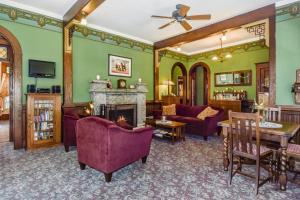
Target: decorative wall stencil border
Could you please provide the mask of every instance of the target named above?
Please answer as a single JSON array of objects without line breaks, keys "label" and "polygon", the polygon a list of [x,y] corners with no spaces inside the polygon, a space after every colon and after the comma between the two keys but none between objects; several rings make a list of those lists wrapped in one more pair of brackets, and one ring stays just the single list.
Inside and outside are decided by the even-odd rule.
[{"label": "decorative wall stencil border", "polygon": [[189,57],[188,55],[183,54],[169,50],[162,50],[159,55],[161,60],[162,57],[165,57],[175,59],[182,61],[188,61]]},{"label": "decorative wall stencil border", "polygon": [[300,17],[300,2],[295,2],[297,3],[294,3],[280,7],[276,9],[276,21],[278,22],[287,20],[292,18],[299,17]]},{"label": "decorative wall stencil border", "polygon": [[[0,4],[0,13],[7,15],[9,20],[16,22],[20,22],[20,19],[24,19],[35,23],[32,24],[31,22],[30,25],[34,25],[39,27],[44,28],[48,25],[48,26],[55,27],[61,29],[63,25],[62,22],[62,21],[50,17],[35,13],[20,9],[12,7],[7,6],[2,4]],[[22,22],[25,24],[26,24],[24,21]]]},{"label": "decorative wall stencil border", "polygon": [[[243,44],[229,47],[223,49],[222,51],[231,53],[232,54],[240,52],[245,52],[254,51],[256,50],[268,48],[265,43],[265,40],[264,39],[257,41]],[[216,50],[210,51],[202,53],[189,56],[189,60],[193,61],[201,59],[208,59],[212,56],[218,54],[222,50],[218,49]]]},{"label": "decorative wall stencil border", "polygon": [[148,44],[137,41],[120,36],[112,34],[98,30],[93,29],[79,25],[75,25],[74,27],[74,31],[82,34],[83,37],[89,38],[94,37],[99,39],[103,42],[111,44],[112,42],[116,45],[121,45],[121,44],[125,45],[130,48],[134,48],[134,47],[138,48],[143,51],[150,50],[152,53],[153,51],[153,46]]}]

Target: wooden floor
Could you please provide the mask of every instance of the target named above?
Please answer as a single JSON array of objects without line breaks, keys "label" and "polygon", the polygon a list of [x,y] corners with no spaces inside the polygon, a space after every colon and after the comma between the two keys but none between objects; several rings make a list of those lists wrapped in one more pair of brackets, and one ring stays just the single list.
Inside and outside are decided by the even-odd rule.
[{"label": "wooden floor", "polygon": [[9,140],[9,122],[8,120],[2,121],[1,119],[0,124],[0,143],[4,142],[8,142]]}]

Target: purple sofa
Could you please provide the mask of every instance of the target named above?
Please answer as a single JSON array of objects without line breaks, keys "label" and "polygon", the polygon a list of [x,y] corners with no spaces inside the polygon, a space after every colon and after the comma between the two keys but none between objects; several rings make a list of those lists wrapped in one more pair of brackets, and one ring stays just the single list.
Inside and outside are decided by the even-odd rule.
[{"label": "purple sofa", "polygon": [[[223,120],[224,113],[223,109],[217,108],[210,106],[214,109],[220,111],[215,115],[210,117],[206,117],[205,120],[201,120],[197,118],[197,115],[204,110],[207,106],[208,105],[198,106],[191,106],[180,104],[176,104],[176,115],[167,116],[168,121],[169,120],[176,121],[180,122],[187,123],[185,132],[187,133],[199,135],[203,136],[204,140],[207,140],[208,136],[212,135],[217,132],[219,135],[221,130],[221,129],[217,124],[218,122]],[[160,113],[156,113],[154,114],[154,118],[160,118],[162,113],[161,111]]]},{"label": "purple sofa", "polygon": [[63,141],[66,153],[67,152],[69,151],[69,146],[76,146],[76,133],[75,135],[76,121],[80,119],[77,109],[73,108],[64,108],[63,123]]},{"label": "purple sofa", "polygon": [[152,140],[153,129],[150,127],[141,128],[136,130],[126,130],[105,119],[94,117],[87,117],[77,121],[76,127],[77,149],[78,159],[81,169],[84,170],[86,165],[104,173],[106,182],[110,182],[112,177],[113,172],[127,165],[140,159],[145,163],[150,151],[151,140]]}]

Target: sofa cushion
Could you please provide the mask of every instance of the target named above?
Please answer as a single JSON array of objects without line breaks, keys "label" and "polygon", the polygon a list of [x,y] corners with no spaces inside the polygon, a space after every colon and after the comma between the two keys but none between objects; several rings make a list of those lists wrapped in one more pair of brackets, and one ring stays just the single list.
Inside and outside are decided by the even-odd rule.
[{"label": "sofa cushion", "polygon": [[201,112],[197,115],[197,118],[201,120],[205,120],[206,117],[208,117],[216,115],[219,111],[217,110],[212,109],[209,105],[207,108],[206,108]]},{"label": "sofa cushion", "polygon": [[161,107],[163,108],[162,116],[163,114],[163,116],[176,115],[176,105],[174,104],[170,105]]},{"label": "sofa cushion", "polygon": [[188,116],[190,111],[190,106],[182,104],[176,104],[176,114],[182,116]]},{"label": "sofa cushion", "polygon": [[182,117],[184,116],[174,115],[169,115],[171,116],[167,116],[167,120],[176,121],[180,120],[181,116]]}]

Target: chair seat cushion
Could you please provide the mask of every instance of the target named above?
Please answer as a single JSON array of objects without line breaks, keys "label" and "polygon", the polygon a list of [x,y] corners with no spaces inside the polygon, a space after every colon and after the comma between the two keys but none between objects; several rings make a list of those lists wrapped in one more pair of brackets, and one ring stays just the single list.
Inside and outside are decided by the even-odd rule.
[{"label": "chair seat cushion", "polygon": [[294,144],[288,144],[287,153],[295,154],[299,154],[300,157],[300,145]]},{"label": "chair seat cushion", "polygon": [[[269,151],[273,151],[272,150],[262,145],[260,147],[260,155],[263,155],[269,152]],[[253,155],[257,155],[256,149],[257,150],[256,144],[252,144],[252,149]],[[240,142],[239,144],[239,149],[241,150],[239,150],[235,147],[234,146],[234,151],[236,151],[243,152],[242,150],[242,146]],[[248,151],[243,153],[247,153],[250,154],[250,145],[251,144],[247,143],[247,150]]]}]

